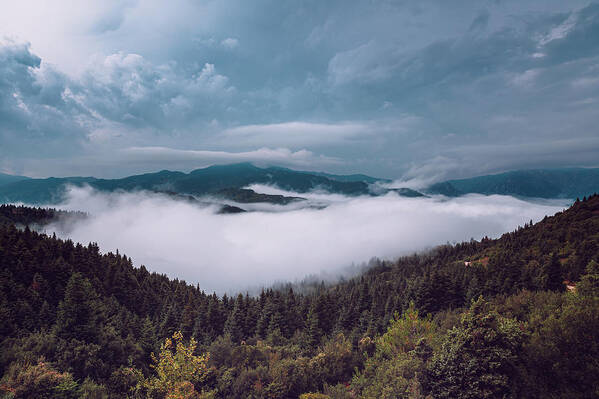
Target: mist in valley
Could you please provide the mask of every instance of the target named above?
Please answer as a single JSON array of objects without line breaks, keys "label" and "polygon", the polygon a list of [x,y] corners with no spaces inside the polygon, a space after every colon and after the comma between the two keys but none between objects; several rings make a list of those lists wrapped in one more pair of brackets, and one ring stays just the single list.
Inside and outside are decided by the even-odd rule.
[{"label": "mist in valley", "polygon": [[445,243],[499,236],[531,220],[537,221],[566,207],[565,201],[529,202],[506,196],[489,196],[473,195],[449,199],[442,197],[420,198],[404,198],[392,193],[377,197],[348,197],[320,192],[306,193],[291,193],[273,187],[254,185],[253,189],[267,193],[299,196],[307,199],[286,205],[253,204],[253,211],[239,214],[218,214],[219,206],[203,206],[156,193],[144,192],[104,193],[88,188],[69,187],[66,201],[58,208],[88,212],[89,217],[68,223],[48,225],[46,231],[82,243],[97,242],[103,252],[117,251],[131,257],[136,266],[144,265],[150,270],[195,283],[208,292],[232,292],[282,281],[298,281],[309,275],[343,273],[349,266],[365,262],[374,257],[390,259]]}]

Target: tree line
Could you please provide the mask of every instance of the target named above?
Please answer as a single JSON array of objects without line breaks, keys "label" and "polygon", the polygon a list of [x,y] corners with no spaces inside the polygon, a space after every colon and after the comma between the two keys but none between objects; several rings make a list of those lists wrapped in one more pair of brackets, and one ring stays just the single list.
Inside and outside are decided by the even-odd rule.
[{"label": "tree line", "polygon": [[[131,259],[120,253],[101,253],[96,243],[84,245],[38,232],[28,226],[41,226],[55,219],[61,211],[0,205],[0,321],[0,397],[31,397],[142,398],[151,397],[294,398],[410,397],[415,398],[594,397],[599,394],[599,289],[599,197],[595,195],[574,203],[571,208],[535,224],[529,223],[495,240],[489,239],[442,246],[427,253],[403,257],[395,261],[378,261],[362,275],[336,284],[314,283],[305,291],[291,285],[262,290],[259,295],[217,296],[180,280],[133,266]],[[171,371],[193,364],[185,375]]]}]

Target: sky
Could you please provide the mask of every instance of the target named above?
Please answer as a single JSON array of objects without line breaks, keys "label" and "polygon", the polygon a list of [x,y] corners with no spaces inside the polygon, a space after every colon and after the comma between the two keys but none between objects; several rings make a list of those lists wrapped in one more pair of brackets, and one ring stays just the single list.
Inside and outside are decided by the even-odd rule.
[{"label": "sky", "polygon": [[339,173],[364,173],[387,178],[435,178],[464,177],[520,168],[599,166],[599,2],[570,0],[473,0],[469,1],[333,0],[252,0],[154,0],[76,1],[22,0],[4,3],[0,15],[0,172],[38,177],[84,175],[115,177],[164,169],[187,171],[208,165],[244,161]]}]

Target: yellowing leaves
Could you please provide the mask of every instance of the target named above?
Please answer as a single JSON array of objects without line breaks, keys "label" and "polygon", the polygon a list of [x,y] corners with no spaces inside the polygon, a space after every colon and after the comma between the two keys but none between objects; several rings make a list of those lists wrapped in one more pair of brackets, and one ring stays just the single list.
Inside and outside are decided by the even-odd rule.
[{"label": "yellowing leaves", "polygon": [[209,369],[207,365],[210,354],[194,355],[198,343],[192,337],[186,346],[181,332],[175,332],[171,338],[167,338],[161,346],[158,356],[152,353],[151,358],[155,364],[151,366],[156,371],[156,376],[144,380],[141,384],[141,388],[146,391],[148,398],[157,393],[163,393],[165,399],[205,399],[212,398],[214,394],[210,392],[198,391],[197,388],[201,387],[209,375]]}]

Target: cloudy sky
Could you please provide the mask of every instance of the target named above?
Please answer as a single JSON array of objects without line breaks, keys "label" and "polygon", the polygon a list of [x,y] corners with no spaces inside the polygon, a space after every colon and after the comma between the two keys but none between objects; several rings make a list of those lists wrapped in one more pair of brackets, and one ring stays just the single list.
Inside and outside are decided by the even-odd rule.
[{"label": "cloudy sky", "polygon": [[209,164],[246,161],[344,173],[363,172],[389,178],[424,176],[457,177],[517,168],[568,166],[599,166],[599,2],[570,0],[525,1],[521,0],[421,1],[379,0],[282,1],[278,0],[176,0],[70,1],[23,0],[3,4],[0,16],[0,172],[40,176],[89,175],[112,177],[163,169],[189,170]]}]

